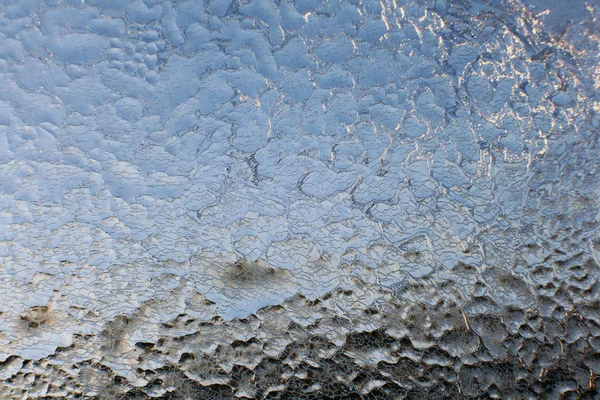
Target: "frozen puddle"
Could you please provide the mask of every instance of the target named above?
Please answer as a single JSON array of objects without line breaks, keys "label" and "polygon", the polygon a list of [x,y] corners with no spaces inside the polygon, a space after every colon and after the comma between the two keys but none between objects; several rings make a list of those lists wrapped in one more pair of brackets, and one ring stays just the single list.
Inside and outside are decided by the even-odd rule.
[{"label": "frozen puddle", "polygon": [[245,398],[504,398],[596,398],[600,376],[599,189],[600,132],[598,4],[592,1],[565,25],[538,2],[528,9],[515,1],[193,0],[183,1],[137,0],[44,1],[16,0],[0,4],[0,363],[0,398],[163,398],[210,399]]}]

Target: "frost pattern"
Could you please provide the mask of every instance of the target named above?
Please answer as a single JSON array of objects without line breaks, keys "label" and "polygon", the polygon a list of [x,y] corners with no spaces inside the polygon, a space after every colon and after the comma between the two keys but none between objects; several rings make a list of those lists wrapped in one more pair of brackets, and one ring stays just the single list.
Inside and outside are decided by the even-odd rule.
[{"label": "frost pattern", "polygon": [[558,38],[537,17],[513,1],[446,1],[194,0],[112,0],[68,1],[6,0],[0,12],[0,398],[309,398],[504,398],[596,398],[600,372],[599,233],[600,90],[598,8],[588,7],[588,14]]}]

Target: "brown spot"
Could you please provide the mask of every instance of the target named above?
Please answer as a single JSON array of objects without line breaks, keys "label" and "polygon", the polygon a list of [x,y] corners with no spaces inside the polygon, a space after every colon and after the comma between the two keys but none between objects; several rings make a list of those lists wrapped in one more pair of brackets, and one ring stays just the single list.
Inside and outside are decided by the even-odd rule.
[{"label": "brown spot", "polygon": [[279,272],[279,270],[268,266],[267,262],[261,259],[253,261],[243,258],[226,268],[226,277],[231,280],[244,283],[245,282],[254,282],[263,279],[267,279],[275,277]]},{"label": "brown spot", "polygon": [[49,308],[46,306],[34,306],[29,309],[25,314],[20,317],[27,321],[29,327],[38,327],[43,324],[47,323],[49,319]]},{"label": "brown spot", "polygon": [[108,323],[104,329],[101,334],[105,341],[104,347],[107,349],[118,349],[123,342],[124,337],[131,322],[131,319],[126,316],[119,315],[113,320]]}]

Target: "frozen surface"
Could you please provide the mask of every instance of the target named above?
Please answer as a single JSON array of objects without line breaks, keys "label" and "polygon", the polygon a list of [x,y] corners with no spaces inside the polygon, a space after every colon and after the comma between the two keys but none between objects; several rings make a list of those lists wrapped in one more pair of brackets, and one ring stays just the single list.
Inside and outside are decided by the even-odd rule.
[{"label": "frozen surface", "polygon": [[562,2],[466,1],[279,0],[101,0],[77,1],[1,0],[0,11],[0,398],[7,398],[375,398],[597,398],[600,372],[600,201],[600,3],[575,2],[561,20]]}]

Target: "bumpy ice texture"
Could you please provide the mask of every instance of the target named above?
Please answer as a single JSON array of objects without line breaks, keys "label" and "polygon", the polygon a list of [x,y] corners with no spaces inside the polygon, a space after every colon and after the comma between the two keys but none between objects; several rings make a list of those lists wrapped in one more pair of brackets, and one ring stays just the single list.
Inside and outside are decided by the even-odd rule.
[{"label": "bumpy ice texture", "polygon": [[592,6],[559,37],[548,32],[542,20],[519,4],[507,1],[315,0],[81,0],[75,1],[3,0],[0,11],[0,398],[308,398],[529,398],[596,398],[600,367],[600,237],[598,233],[600,138],[599,9]]}]

